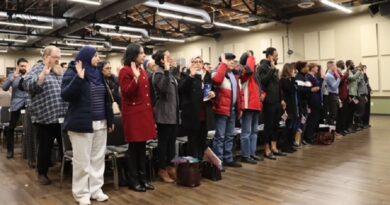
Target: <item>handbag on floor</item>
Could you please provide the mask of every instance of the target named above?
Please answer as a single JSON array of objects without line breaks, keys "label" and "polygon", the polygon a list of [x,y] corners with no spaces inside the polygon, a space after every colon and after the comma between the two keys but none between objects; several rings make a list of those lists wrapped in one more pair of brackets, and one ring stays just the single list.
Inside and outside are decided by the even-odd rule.
[{"label": "handbag on floor", "polygon": [[198,160],[191,160],[195,158],[189,157],[179,157],[174,163],[176,164],[177,184],[180,185],[188,187],[195,187],[200,185],[201,175],[200,168],[200,164]]},{"label": "handbag on floor", "polygon": [[222,179],[222,175],[220,170],[216,166],[211,163],[207,161],[203,161],[202,164],[202,176],[207,179],[214,181],[218,181]]},{"label": "handbag on floor", "polygon": [[332,145],[335,140],[335,130],[331,128],[333,127],[331,126],[325,126],[321,127],[320,125],[318,136],[317,134],[317,140],[318,144],[323,145]]}]

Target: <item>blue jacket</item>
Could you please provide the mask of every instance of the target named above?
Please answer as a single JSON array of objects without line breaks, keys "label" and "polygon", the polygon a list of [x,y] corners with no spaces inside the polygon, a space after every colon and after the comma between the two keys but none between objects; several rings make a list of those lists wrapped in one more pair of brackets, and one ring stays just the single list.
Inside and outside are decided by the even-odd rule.
[{"label": "blue jacket", "polygon": [[[64,100],[69,102],[69,106],[68,111],[65,117],[64,122],[63,129],[66,131],[71,131],[85,133],[93,133],[92,120],[91,105],[90,82],[86,78],[82,79],[78,76],[75,68],[75,64],[71,63],[68,68],[63,77],[61,89],[61,96]],[[106,86],[107,93],[105,97],[106,105],[106,114],[107,126],[111,127],[113,123],[112,99]]]}]

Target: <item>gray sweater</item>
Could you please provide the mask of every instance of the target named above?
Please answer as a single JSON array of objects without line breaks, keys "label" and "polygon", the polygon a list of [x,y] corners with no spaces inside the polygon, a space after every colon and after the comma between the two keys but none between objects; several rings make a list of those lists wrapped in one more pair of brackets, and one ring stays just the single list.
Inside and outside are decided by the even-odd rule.
[{"label": "gray sweater", "polygon": [[179,124],[179,102],[178,83],[174,76],[168,71],[166,71],[161,68],[159,68],[157,72],[153,74],[152,82],[155,94],[156,101],[155,103],[154,110],[156,123],[163,124]]},{"label": "gray sweater", "polygon": [[358,80],[360,76],[363,76],[361,71],[357,71],[356,69],[352,70],[349,70],[349,75],[348,79],[349,81],[348,85],[349,93],[350,96],[358,96]]}]

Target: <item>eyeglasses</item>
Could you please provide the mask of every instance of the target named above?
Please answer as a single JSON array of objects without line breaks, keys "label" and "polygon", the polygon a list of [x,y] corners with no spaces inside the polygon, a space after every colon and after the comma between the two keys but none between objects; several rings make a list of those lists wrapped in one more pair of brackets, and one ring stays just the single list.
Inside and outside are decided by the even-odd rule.
[{"label": "eyeglasses", "polygon": [[192,61],[192,63],[203,63],[203,61]]}]

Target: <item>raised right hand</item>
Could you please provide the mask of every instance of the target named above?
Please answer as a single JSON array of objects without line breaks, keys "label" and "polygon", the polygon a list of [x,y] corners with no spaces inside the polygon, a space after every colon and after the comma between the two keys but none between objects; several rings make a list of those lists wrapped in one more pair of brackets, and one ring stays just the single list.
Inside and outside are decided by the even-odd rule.
[{"label": "raised right hand", "polygon": [[137,68],[135,62],[131,62],[131,68],[136,78],[138,78],[140,76],[140,72]]},{"label": "raised right hand", "polygon": [[84,79],[85,74],[85,70],[82,66],[82,61],[78,61],[77,63],[76,61],[76,69],[78,76],[82,79]]},{"label": "raised right hand", "polygon": [[171,63],[170,63],[167,55],[165,55],[164,58],[164,70],[169,71],[170,69],[170,67]]}]

